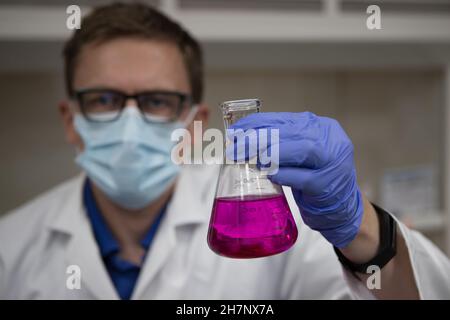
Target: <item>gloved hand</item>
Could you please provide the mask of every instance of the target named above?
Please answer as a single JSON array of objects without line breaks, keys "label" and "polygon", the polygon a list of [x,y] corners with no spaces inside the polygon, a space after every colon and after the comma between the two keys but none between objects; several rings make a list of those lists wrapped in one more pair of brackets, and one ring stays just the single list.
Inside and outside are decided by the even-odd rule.
[{"label": "gloved hand", "polygon": [[[324,117],[320,117],[308,112],[296,113],[283,113],[254,113],[238,121],[229,129],[255,130],[275,128],[279,130],[279,169],[277,173],[268,177],[272,182],[282,185],[290,186],[304,222],[312,229],[320,232],[330,243],[339,248],[346,247],[357,235],[363,217],[363,204],[362,197],[357,184],[353,155],[353,145],[349,138],[336,120]],[[269,152],[276,142],[272,141],[268,146]]]}]

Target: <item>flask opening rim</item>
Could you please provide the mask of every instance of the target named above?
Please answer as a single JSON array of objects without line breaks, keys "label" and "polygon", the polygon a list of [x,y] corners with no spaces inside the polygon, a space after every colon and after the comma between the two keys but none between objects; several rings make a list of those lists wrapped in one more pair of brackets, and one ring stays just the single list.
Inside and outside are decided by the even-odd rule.
[{"label": "flask opening rim", "polygon": [[234,100],[226,101],[220,104],[220,107],[224,113],[226,112],[238,110],[244,110],[257,109],[258,112],[261,105],[261,100],[257,98],[252,98],[254,99],[248,99]]}]

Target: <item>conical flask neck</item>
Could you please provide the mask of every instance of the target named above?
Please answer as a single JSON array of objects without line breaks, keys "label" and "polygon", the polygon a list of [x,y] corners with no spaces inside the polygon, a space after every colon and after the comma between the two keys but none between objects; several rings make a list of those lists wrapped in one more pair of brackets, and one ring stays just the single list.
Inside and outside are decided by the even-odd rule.
[{"label": "conical flask neck", "polygon": [[261,104],[261,101],[258,99],[245,99],[243,100],[237,100],[227,101],[221,104],[221,107],[224,119],[224,126],[226,130],[232,125],[240,119],[250,114],[259,112]]}]

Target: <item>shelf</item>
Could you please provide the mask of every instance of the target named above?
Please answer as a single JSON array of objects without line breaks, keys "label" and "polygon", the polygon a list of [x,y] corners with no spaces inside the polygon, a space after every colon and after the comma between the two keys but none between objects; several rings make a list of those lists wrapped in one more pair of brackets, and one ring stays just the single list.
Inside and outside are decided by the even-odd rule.
[{"label": "shelf", "polygon": [[[450,43],[450,20],[448,15],[442,14],[397,14],[390,12],[382,16],[382,28],[378,30],[369,30],[366,25],[367,13],[363,11],[349,12],[336,12],[330,15],[326,12],[292,11],[269,11],[232,9],[228,10],[210,9],[183,9],[176,5],[172,6],[167,5],[160,8],[186,27],[201,40],[207,42],[224,42],[233,41],[256,42],[312,42],[319,43],[328,42],[375,43],[379,42],[398,43]],[[42,40],[48,41],[65,39],[70,33],[66,26],[67,15],[65,6],[0,5],[0,40],[27,40],[31,41]],[[81,11],[82,15],[87,14],[91,8],[82,6]]]}]

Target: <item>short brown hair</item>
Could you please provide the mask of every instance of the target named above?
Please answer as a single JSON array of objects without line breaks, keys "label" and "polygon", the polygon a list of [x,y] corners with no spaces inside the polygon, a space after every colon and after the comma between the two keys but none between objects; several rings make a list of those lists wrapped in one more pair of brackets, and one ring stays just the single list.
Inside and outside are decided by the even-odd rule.
[{"label": "short brown hair", "polygon": [[193,102],[197,103],[201,102],[203,93],[203,61],[201,48],[198,42],[185,30],[178,24],[166,16],[155,9],[147,5],[139,3],[116,3],[98,7],[81,21],[81,28],[76,30],[70,39],[66,42],[63,52],[65,67],[65,73],[66,89],[69,96],[73,96],[74,93],[73,82],[74,73],[79,55],[84,45],[94,43],[98,44],[111,40],[123,37],[132,37],[161,40],[172,42],[178,47],[182,55],[187,69],[192,91]]}]

